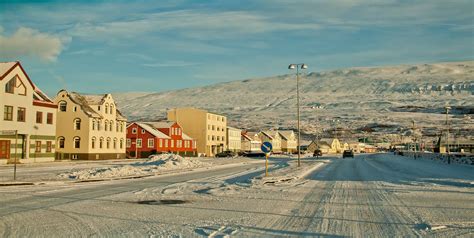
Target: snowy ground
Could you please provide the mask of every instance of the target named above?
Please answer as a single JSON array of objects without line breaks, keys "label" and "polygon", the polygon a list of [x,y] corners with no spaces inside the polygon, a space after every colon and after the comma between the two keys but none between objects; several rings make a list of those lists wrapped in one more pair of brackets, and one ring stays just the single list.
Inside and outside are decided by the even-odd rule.
[{"label": "snowy ground", "polygon": [[430,160],[415,160],[407,157],[378,154],[374,155],[356,155],[356,159],[345,159],[326,157],[318,160],[309,158],[303,159],[301,168],[296,166],[295,160],[277,158],[270,161],[269,177],[261,177],[264,173],[263,161],[244,159],[238,162],[212,167],[203,167],[179,173],[136,179],[85,183],[57,184],[51,183],[39,186],[0,187],[0,237],[33,237],[107,236],[120,237],[202,236],[215,237],[235,236],[240,237],[302,236],[411,237],[419,236],[438,237],[472,237],[474,233],[474,168],[470,166],[436,163]]}]

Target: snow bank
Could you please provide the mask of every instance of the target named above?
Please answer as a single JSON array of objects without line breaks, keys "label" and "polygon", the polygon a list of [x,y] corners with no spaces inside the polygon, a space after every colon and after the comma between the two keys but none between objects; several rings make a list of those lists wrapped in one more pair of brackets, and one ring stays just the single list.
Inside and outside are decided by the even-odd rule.
[{"label": "snow bank", "polygon": [[80,180],[93,179],[102,179],[122,177],[142,176],[147,175],[152,175],[162,171],[186,169],[201,167],[207,164],[206,163],[200,162],[198,158],[192,157],[184,158],[178,155],[172,154],[162,154],[154,156],[143,162],[139,162],[129,165],[110,167],[106,167],[66,172],[58,175],[60,177]]}]

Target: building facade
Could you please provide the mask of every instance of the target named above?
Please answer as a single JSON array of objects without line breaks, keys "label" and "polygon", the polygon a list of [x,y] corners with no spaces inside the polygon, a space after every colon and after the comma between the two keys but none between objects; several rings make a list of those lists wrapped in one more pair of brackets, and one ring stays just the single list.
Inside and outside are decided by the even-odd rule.
[{"label": "building facade", "polygon": [[284,130],[282,131],[278,131],[279,134],[281,138],[281,148],[282,152],[292,153],[297,152],[297,142],[295,134],[292,130]]},{"label": "building facade", "polygon": [[243,132],[239,129],[227,126],[226,142],[227,150],[235,152],[240,152],[242,148],[241,147],[241,132]]},{"label": "building facade", "polygon": [[261,152],[261,146],[262,142],[260,138],[256,132],[242,132],[241,135],[241,147],[242,151],[249,152]]},{"label": "building facade", "polygon": [[126,120],[117,108],[114,100],[110,94],[100,95],[81,95],[77,93],[62,90],[56,95],[55,102],[58,106],[57,110],[56,137],[56,159],[72,159],[89,160],[112,159],[121,159],[125,158],[126,128]]},{"label": "building facade", "polygon": [[257,134],[262,142],[269,142],[272,144],[273,150],[272,148],[273,153],[280,153],[282,152],[281,143],[281,137],[278,131],[262,131]]},{"label": "building facade", "polygon": [[25,163],[54,161],[55,147],[56,121],[56,111],[57,105],[40,90],[31,80],[19,62],[8,62],[6,63],[0,63],[0,164],[11,163]]},{"label": "building facade", "polygon": [[196,141],[186,134],[183,131],[180,125],[175,122],[135,122],[127,126],[127,143],[126,141],[127,155],[130,158],[145,158],[152,154],[167,153],[173,153],[188,156],[194,156],[197,154],[196,149]]},{"label": "building facade", "polygon": [[192,108],[176,108],[168,111],[167,116],[168,120],[177,122],[189,136],[196,140],[197,146],[197,151],[200,155],[213,156],[217,153],[224,151],[226,142],[226,136],[227,118],[224,116],[208,112],[204,110]]}]

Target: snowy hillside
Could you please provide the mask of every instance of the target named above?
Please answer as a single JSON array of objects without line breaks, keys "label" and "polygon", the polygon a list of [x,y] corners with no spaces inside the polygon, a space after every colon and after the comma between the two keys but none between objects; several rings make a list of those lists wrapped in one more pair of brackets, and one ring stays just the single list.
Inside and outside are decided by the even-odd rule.
[{"label": "snowy hillside", "polygon": [[[313,133],[321,128],[338,127],[353,129],[368,125],[381,124],[390,127],[411,127],[412,119],[420,124],[433,127],[441,125],[445,118],[442,114],[447,103],[454,108],[451,114],[458,114],[453,119],[453,123],[467,128],[472,127],[473,120],[469,117],[474,113],[474,61],[461,62],[395,66],[367,68],[353,68],[322,72],[307,72],[300,77],[300,93],[303,130],[308,133]],[[243,128],[294,128],[296,119],[296,74],[286,75],[216,84],[210,86],[157,93],[123,93],[113,94],[121,110],[130,120],[145,119],[150,120],[166,117],[167,109],[175,107],[194,107],[207,109],[214,112],[226,114],[231,125]]]}]

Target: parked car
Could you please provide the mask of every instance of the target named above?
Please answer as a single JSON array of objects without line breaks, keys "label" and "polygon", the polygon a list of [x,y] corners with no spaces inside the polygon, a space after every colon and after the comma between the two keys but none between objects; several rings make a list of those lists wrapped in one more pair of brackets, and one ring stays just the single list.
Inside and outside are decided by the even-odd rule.
[{"label": "parked car", "polygon": [[217,157],[233,157],[237,155],[237,153],[232,151],[225,151],[218,153],[214,156]]},{"label": "parked car", "polygon": [[320,149],[316,149],[313,154],[314,157],[317,157],[322,156],[322,151]]},{"label": "parked car", "polygon": [[265,157],[265,153],[261,152],[246,152],[248,153],[244,153],[243,156],[248,157]]},{"label": "parked car", "polygon": [[342,158],[343,156],[343,158],[347,157],[351,157],[354,158],[354,152],[351,150],[344,150]]}]

